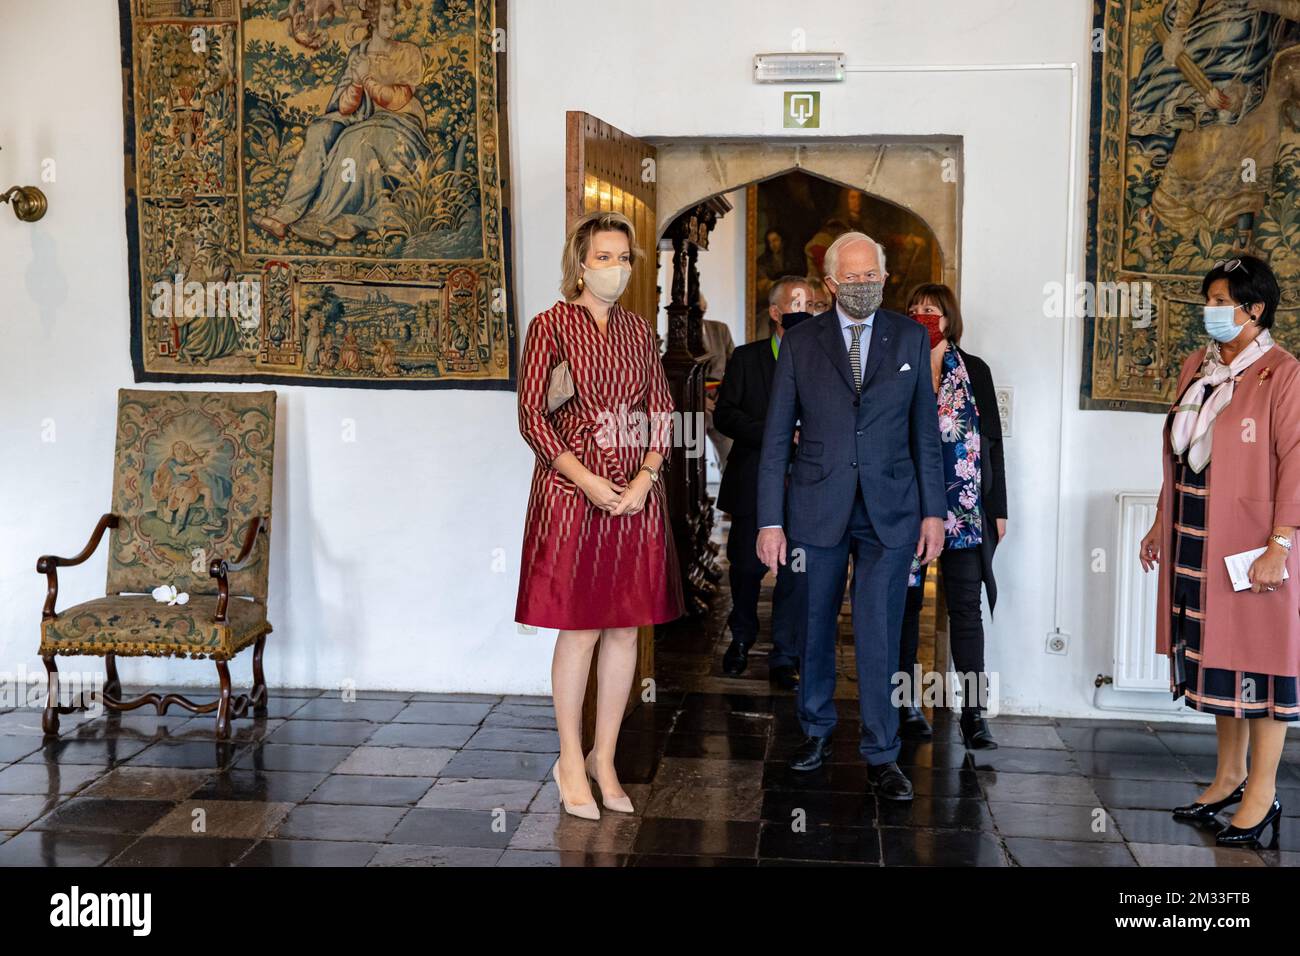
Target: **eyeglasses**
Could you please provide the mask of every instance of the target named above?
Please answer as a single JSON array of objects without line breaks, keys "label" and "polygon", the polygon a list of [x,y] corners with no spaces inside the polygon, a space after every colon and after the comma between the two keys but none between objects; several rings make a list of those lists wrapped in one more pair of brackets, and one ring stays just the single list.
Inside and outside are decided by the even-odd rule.
[{"label": "eyeglasses", "polygon": [[1229,273],[1240,267],[1248,276],[1250,273],[1240,258],[1235,258],[1228,260],[1219,260],[1214,263],[1214,269],[1223,269],[1224,272]]}]

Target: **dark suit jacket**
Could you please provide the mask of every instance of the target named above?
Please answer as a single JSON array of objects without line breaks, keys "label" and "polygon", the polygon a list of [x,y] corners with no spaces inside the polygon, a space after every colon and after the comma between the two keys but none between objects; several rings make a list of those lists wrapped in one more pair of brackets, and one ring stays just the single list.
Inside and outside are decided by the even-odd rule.
[{"label": "dark suit jacket", "polygon": [[[793,541],[820,547],[836,546],[847,528],[857,490],[861,489],[871,524],[883,545],[893,548],[916,546],[922,516],[944,518],[947,511],[935,396],[930,377],[930,351],[927,333],[919,323],[882,308],[876,312],[864,371],[865,383],[860,396],[852,379],[848,352],[835,308],[786,332],[777,362],[759,464],[758,526],[783,525]],[[796,420],[800,421],[800,439],[790,473],[789,497],[786,501],[785,477]]]},{"label": "dark suit jacket", "polygon": [[984,522],[981,545],[982,573],[991,611],[996,604],[997,590],[992,568],[993,555],[998,543],[996,518],[1007,518],[1007,493],[1002,433],[992,375],[988,365],[981,359],[959,348],[959,352],[969,373],[974,400],[979,413],[981,444],[981,495]]},{"label": "dark suit jacket", "polygon": [[734,441],[721,480],[717,503],[721,511],[738,516],[754,515],[757,509],[758,464],[776,360],[772,353],[770,339],[764,339],[737,347],[727,365],[713,415],[714,428]]}]

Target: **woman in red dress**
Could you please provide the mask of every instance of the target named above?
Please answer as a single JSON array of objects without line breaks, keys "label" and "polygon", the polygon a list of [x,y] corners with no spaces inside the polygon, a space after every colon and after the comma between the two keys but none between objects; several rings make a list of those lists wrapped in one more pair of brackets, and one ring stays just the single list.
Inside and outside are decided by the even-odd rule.
[{"label": "woman in red dress", "polygon": [[[568,234],[563,255],[562,300],[529,322],[521,362],[518,397],[520,432],[537,456],[526,517],[516,618],[521,623],[559,630],[552,668],[553,697],[561,751],[554,772],[566,812],[594,820],[599,816],[587,777],[596,780],[606,809],[630,813],[633,808],[614,771],[615,745],[636,667],[638,627],[672,620],[683,614],[683,602],[660,473],[672,436],[672,403],[653,331],[642,318],[618,305],[639,252],[632,222],[617,212],[593,212],[581,218]],[[593,750],[583,760],[581,716],[592,652],[599,640],[597,716]],[[567,393],[565,366],[572,380],[572,395],[555,407]]]}]

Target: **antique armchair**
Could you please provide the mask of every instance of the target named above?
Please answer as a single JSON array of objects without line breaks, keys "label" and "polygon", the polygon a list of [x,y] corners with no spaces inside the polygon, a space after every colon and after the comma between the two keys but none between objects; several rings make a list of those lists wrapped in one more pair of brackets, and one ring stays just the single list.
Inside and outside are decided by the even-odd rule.
[{"label": "antique armchair", "polygon": [[[160,715],[174,704],[199,715],[216,711],[216,738],[229,738],[232,718],[267,714],[267,691],[261,662],[266,639],[271,630],[266,611],[276,403],[276,392],[179,392],[123,389],[119,392],[112,511],[101,517],[85,548],[74,557],[42,556],[36,566],[49,582],[41,622],[40,650],[50,681],[42,728],[48,736],[58,734],[59,714],[85,709],[86,704],[64,705],[59,698],[58,656],[103,655],[106,669],[102,704],[109,710],[125,711],[152,704]],[[221,690],[218,699],[198,704],[178,694],[149,693],[123,701],[115,662],[118,655],[208,658],[216,663]],[[83,564],[97,549],[107,531],[109,536],[106,596],[56,612],[59,568]],[[228,661],[253,644],[253,686],[250,694],[232,698]],[[175,601],[154,596],[154,591],[175,588]]]}]

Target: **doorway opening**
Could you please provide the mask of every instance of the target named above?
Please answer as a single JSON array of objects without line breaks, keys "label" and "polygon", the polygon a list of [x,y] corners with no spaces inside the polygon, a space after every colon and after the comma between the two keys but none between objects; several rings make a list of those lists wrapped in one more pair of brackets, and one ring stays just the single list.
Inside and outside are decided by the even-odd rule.
[{"label": "doorway opening", "polygon": [[[634,273],[626,304],[653,325],[664,345],[663,361],[676,409],[684,416],[704,416],[708,391],[705,321],[723,323],[733,345],[768,337],[766,290],[783,273],[821,278],[821,255],[838,233],[863,230],[885,246],[889,276],[885,305],[900,310],[913,284],[940,280],[960,293],[961,139],[956,137],[828,137],[815,140],[633,137],[590,114],[569,112],[566,175],[568,220],[595,209],[615,209],[632,217],[647,255]],[[632,707],[650,679],[659,690],[769,694],[763,655],[772,582],[770,577],[760,597],[762,630],[750,670],[738,679],[721,674],[721,652],[728,642],[725,624],[730,602],[724,553],[729,521],[713,507],[720,475],[715,450],[706,446],[703,454],[687,456],[685,448],[675,447],[664,478],[689,614],[673,624],[643,629]],[[946,640],[936,640],[936,622],[946,619],[932,568],[925,584],[920,661],[923,670],[946,670]],[[839,697],[856,697],[847,599],[842,613]]]},{"label": "doorway opening", "polygon": [[[737,345],[770,337],[767,300],[773,282],[787,274],[822,279],[824,250],[840,233],[863,231],[885,245],[888,276],[884,307],[903,312],[910,290],[922,282],[942,282],[960,288],[960,197],[953,162],[960,159],[959,140],[882,140],[822,143],[665,141],[656,143],[660,208],[677,211],[660,214],[660,333],[667,335],[675,289],[684,289],[688,314],[699,314],[700,323],[723,323],[727,333],[702,335],[706,347],[727,339]],[[723,579],[705,614],[660,628],[656,646],[658,684],[669,691],[765,695],[771,692],[767,679],[773,577],[769,574],[759,598],[760,636],[743,676],[724,675],[721,658],[730,641],[726,622],[731,603],[725,554],[730,518],[715,509],[711,539]],[[918,664],[926,672],[947,670],[946,614],[936,568],[926,576]],[[687,264],[692,274],[678,280],[671,236],[681,217],[695,215],[708,204],[727,211],[711,224],[700,253]],[[839,624],[837,697],[856,699],[857,690],[847,589]],[[706,494],[715,500],[721,473],[719,449],[708,443]],[[712,348],[701,361],[717,366]],[[712,183],[727,187],[716,192],[705,192]]]}]

